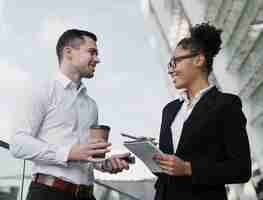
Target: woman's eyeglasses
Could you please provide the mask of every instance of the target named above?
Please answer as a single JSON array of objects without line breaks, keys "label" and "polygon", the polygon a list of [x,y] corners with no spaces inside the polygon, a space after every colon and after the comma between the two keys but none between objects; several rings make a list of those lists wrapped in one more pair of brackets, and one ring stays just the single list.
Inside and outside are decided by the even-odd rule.
[{"label": "woman's eyeglasses", "polygon": [[191,54],[182,56],[176,57],[173,56],[169,62],[168,65],[168,69],[175,69],[177,64],[181,61],[185,59],[194,57],[198,55],[200,53],[193,53]]}]

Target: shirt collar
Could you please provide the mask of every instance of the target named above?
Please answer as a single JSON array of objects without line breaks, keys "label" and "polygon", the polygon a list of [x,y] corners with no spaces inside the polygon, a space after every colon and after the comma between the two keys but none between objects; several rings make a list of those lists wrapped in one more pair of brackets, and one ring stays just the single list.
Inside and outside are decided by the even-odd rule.
[{"label": "shirt collar", "polygon": [[[57,79],[62,85],[64,89],[71,88],[71,89],[73,88],[77,89],[77,84],[70,79],[64,74],[60,71],[59,71],[57,75]],[[82,91],[84,92],[86,91],[86,87],[81,80],[79,90],[80,91],[84,90]]]},{"label": "shirt collar", "polygon": [[72,81],[65,75],[60,71],[57,73],[57,79],[62,85],[64,89],[65,89],[69,86]]},{"label": "shirt collar", "polygon": [[[201,98],[201,97],[209,91],[214,85],[211,85],[199,91],[192,99],[192,100]],[[179,99],[180,101],[184,101],[189,102],[188,93],[187,95],[187,91],[186,89],[182,89],[184,90],[180,91],[179,95]]]}]

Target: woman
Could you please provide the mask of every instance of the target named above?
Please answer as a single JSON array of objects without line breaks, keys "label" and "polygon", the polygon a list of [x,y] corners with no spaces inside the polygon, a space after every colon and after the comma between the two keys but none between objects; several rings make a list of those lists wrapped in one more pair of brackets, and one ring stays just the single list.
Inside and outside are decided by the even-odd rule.
[{"label": "woman", "polygon": [[156,193],[155,200],[181,199],[190,200],[202,199],[217,200],[227,199],[225,188],[225,184],[239,183],[248,181],[251,175],[251,162],[249,144],[246,129],[246,119],[243,113],[240,99],[237,95],[222,93],[214,86],[209,84],[208,77],[212,70],[213,60],[220,50],[221,40],[220,36],[222,31],[207,23],[203,23],[195,26],[190,29],[190,37],[183,38],[178,44],[168,65],[168,72],[172,79],[175,87],[182,90],[179,98],[167,104],[163,110],[160,138],[160,149],[165,153],[154,157],[163,170],[163,173],[155,174],[159,177],[156,183]]}]

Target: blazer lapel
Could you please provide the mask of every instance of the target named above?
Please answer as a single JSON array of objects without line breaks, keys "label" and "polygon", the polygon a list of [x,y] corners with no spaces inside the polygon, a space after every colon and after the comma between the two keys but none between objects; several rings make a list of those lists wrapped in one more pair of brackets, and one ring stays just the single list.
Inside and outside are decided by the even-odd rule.
[{"label": "blazer lapel", "polygon": [[171,129],[171,125],[176,115],[180,109],[183,103],[184,102],[177,99],[173,102],[171,104],[167,110],[164,114],[164,116],[161,129],[160,144],[160,149],[165,153],[172,154],[174,153],[173,142],[172,134]]},{"label": "blazer lapel", "polygon": [[183,101],[177,100],[173,103],[175,104],[172,104],[172,109],[168,111],[167,116],[167,126],[170,127],[175,118],[176,115],[180,109],[183,103]]},{"label": "blazer lapel", "polygon": [[193,131],[195,132],[199,130],[206,121],[209,120],[209,113],[212,112],[215,107],[216,96],[218,92],[217,88],[213,86],[208,93],[203,96],[195,106],[187,120],[184,123],[184,124],[181,137],[178,146],[177,151],[181,151],[180,150],[183,146],[187,138],[187,137],[191,135]]}]

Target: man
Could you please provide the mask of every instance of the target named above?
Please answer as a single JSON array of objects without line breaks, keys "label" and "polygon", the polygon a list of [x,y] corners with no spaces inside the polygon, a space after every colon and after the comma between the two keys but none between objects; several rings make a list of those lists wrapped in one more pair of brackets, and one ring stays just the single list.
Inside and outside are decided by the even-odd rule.
[{"label": "man", "polygon": [[155,200],[181,199],[192,200],[220,200],[227,199],[225,188],[225,184],[238,183],[242,183],[248,181],[251,175],[251,164],[249,144],[246,129],[246,119],[241,109],[241,101],[237,96],[220,92],[215,86],[209,85],[208,76],[212,69],[213,59],[220,50],[221,40],[220,35],[222,31],[207,23],[203,23],[190,29],[190,37],[183,38],[178,44],[168,65],[168,72],[172,79],[174,84],[177,89],[182,89],[180,98],[173,101],[166,105],[163,112],[160,136],[160,148],[164,154],[156,155],[155,158],[164,172],[157,174],[158,178],[155,186],[156,190]]},{"label": "man", "polygon": [[94,200],[93,191],[93,184],[94,180],[93,169],[94,164],[97,169],[111,173],[116,173],[129,168],[128,163],[122,159],[113,156],[109,162],[95,164],[88,162],[92,156],[103,153],[109,152],[108,147],[112,144],[101,141],[96,141],[92,143],[87,143],[87,136],[89,127],[98,123],[98,113],[95,101],[88,96],[86,87],[81,81],[82,78],[93,78],[96,66],[99,62],[96,35],[90,32],[82,30],[72,29],[63,33],[59,39],[56,48],[59,64],[59,72],[56,78],[43,87],[35,87],[26,100],[16,124],[14,133],[11,139],[10,150],[15,157],[30,160],[34,162],[33,177],[27,198],[29,200],[78,200],[76,199]]}]

